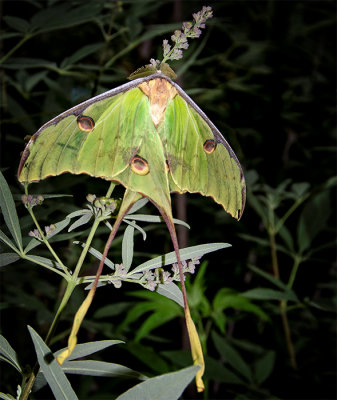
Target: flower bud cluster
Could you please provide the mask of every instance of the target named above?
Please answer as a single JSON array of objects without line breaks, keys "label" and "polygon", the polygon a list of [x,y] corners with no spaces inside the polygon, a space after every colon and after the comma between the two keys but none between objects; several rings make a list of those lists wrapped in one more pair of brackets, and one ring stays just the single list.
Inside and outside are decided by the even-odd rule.
[{"label": "flower bud cluster", "polygon": [[92,194],[88,194],[86,197],[87,201],[92,205],[88,205],[89,209],[95,214],[101,215],[107,217],[113,213],[116,209],[118,205],[118,201],[112,198],[102,197],[96,197],[96,195]]},{"label": "flower bud cluster", "polygon": [[[171,272],[163,270],[162,268],[157,268],[153,270],[148,270],[144,271],[140,277],[137,277],[136,281],[146,288],[151,291],[155,290],[159,284],[165,285],[174,281],[180,281],[180,277],[178,264],[174,263],[172,266],[172,270]],[[122,282],[127,276],[127,272],[123,264],[115,264],[115,272],[110,276],[109,283],[113,284],[115,288],[119,288],[122,286]],[[183,270],[183,274],[188,273],[193,274],[195,271],[195,265],[200,264],[200,257],[195,257],[188,261],[182,261],[181,263]],[[128,280],[132,279],[132,275],[128,276]]]},{"label": "flower bud cluster", "polygon": [[27,207],[33,208],[34,206],[43,204],[44,198],[42,195],[39,195],[35,197],[31,195],[22,195],[21,198],[23,204]]},{"label": "flower bud cluster", "polygon": [[109,281],[110,282],[114,285],[115,288],[120,288],[122,285],[122,279],[126,277],[127,272],[124,267],[123,264],[115,264],[115,271],[113,275],[111,276],[114,278]]},{"label": "flower bud cluster", "polygon": [[163,62],[170,60],[178,60],[183,57],[182,52],[187,49],[189,45],[187,39],[190,38],[192,39],[199,38],[202,32],[201,29],[205,28],[205,23],[207,19],[212,18],[212,8],[204,6],[201,11],[193,14],[194,22],[184,22],[182,25],[182,30],[176,30],[171,37],[171,39],[174,44],[173,49],[166,38],[163,42]]},{"label": "flower bud cluster", "polygon": [[[46,226],[44,227],[45,231],[45,235],[47,238],[53,236],[56,228],[57,227],[53,224],[49,225],[51,226]],[[34,229],[34,230],[29,232],[28,235],[39,240],[43,240],[42,239],[40,232],[39,233],[38,229]]]},{"label": "flower bud cluster", "polygon": [[[144,272],[142,278],[146,282],[142,285],[153,292],[159,284],[167,284],[173,281],[180,281],[179,267],[177,263],[173,263],[171,268],[172,272],[164,271],[161,267],[153,271],[149,270]],[[183,274],[188,273],[193,274],[195,271],[195,265],[200,264],[199,256],[188,261],[182,261],[181,263],[183,270]]]}]

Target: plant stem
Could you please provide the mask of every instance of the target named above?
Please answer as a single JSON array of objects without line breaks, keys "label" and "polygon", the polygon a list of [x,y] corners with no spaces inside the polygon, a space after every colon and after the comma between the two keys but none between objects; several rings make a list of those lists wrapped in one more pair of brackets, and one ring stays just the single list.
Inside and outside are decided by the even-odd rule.
[{"label": "plant stem", "polygon": [[[93,224],[81,254],[74,271],[73,276],[74,279],[77,279],[79,273],[84,261],[95,233],[97,229],[99,224],[102,220],[101,218],[96,218]],[[108,189],[106,195],[109,199],[116,185],[114,182],[111,182]]]},{"label": "plant stem", "polygon": [[70,276],[70,274],[67,268],[66,267],[55,252],[54,250],[45,236],[44,233],[39,224],[31,207],[27,207],[28,210],[39,232],[44,243],[47,247],[51,253],[54,257],[57,263],[59,263],[62,268],[67,276]]},{"label": "plant stem", "polygon": [[[54,318],[48,332],[46,337],[45,342],[48,345],[55,331],[58,322],[63,310],[68,302],[71,295],[73,291],[76,286],[76,281],[72,280],[67,282],[67,287],[63,297]],[[21,395],[19,400],[27,400],[34,384],[37,375],[40,368],[38,362],[36,362],[31,373],[28,381],[24,387]]]},{"label": "plant stem", "polygon": [[48,265],[36,259],[32,259],[29,255],[24,254],[20,254],[20,256],[21,258],[29,261],[38,265],[40,265],[45,268],[50,270],[55,273],[61,275],[64,279],[69,280],[69,274],[67,275],[59,270]]},{"label": "plant stem", "polygon": [[[56,260],[63,268],[67,274],[64,278],[67,279],[67,286],[60,304],[45,339],[45,343],[49,345],[55,331],[61,315],[69,300],[73,291],[78,283],[79,283],[78,276],[91,243],[99,224],[102,220],[102,218],[96,218],[92,226],[84,247],[75,268],[73,275],[70,275],[68,271],[50,245],[37,221],[37,220],[31,208],[27,208],[42,237],[44,242]],[[20,400],[27,400],[34,384],[39,368],[39,364],[36,362],[30,375],[28,382],[24,385]],[[120,219],[119,223],[115,223],[114,233],[111,233],[105,250],[105,257],[102,258],[100,267],[101,271],[110,245],[121,221]],[[115,185],[114,183],[111,183],[108,190],[106,197],[110,197]],[[95,282],[97,287],[98,279],[100,274],[97,275]]]},{"label": "plant stem", "polygon": [[292,288],[295,280],[299,265],[300,265],[301,261],[301,257],[297,255],[296,254],[294,261],[287,286],[290,288]]},{"label": "plant stem", "polygon": [[270,244],[271,252],[272,266],[273,272],[273,276],[278,279],[280,279],[280,278],[277,253],[275,236],[274,232],[270,232],[269,235]]},{"label": "plant stem", "polygon": [[281,315],[283,328],[285,336],[288,351],[290,360],[290,363],[293,369],[297,369],[297,364],[295,352],[291,336],[291,333],[288,319],[287,314],[287,304],[286,300],[281,300],[280,305]]},{"label": "plant stem", "polygon": [[[77,284],[77,278],[85,257],[89,248],[93,237],[101,220],[96,218],[92,227],[83,250],[76,266],[75,271],[70,280],[67,281],[67,286],[64,294],[55,316],[50,327],[46,337],[45,342],[48,345],[55,331],[57,324],[62,313],[73,291]],[[34,384],[37,374],[39,370],[39,364],[36,362],[26,385],[24,386],[23,391],[20,397],[20,400],[27,400],[30,393]],[[39,226],[35,218],[34,220],[39,230]],[[31,214],[32,218],[35,215]]]},{"label": "plant stem", "polygon": [[[280,310],[282,322],[283,329],[290,360],[291,366],[295,369],[297,369],[297,365],[295,353],[290,330],[289,323],[287,315],[287,303],[285,300],[281,300],[280,305]],[[280,279],[279,267],[278,262],[276,243],[274,229],[269,232],[270,245],[271,249],[271,254],[273,274],[275,278]]]},{"label": "plant stem", "polygon": [[111,182],[105,197],[110,198],[113,191],[116,185],[114,182]]},{"label": "plant stem", "polygon": [[15,51],[19,48],[28,40],[33,36],[35,36],[32,34],[26,34],[15,46],[11,48],[11,50],[0,59],[0,65],[4,63]]},{"label": "plant stem", "polygon": [[307,194],[297,199],[294,203],[287,211],[278,222],[275,227],[275,233],[276,233],[281,229],[285,222],[296,209],[309,197],[309,194]]},{"label": "plant stem", "polygon": [[73,274],[73,279],[77,279],[82,266],[85,258],[90,247],[91,243],[99,224],[102,220],[100,218],[96,218],[94,222],[91,229],[86,241],[85,245],[79,258]]}]

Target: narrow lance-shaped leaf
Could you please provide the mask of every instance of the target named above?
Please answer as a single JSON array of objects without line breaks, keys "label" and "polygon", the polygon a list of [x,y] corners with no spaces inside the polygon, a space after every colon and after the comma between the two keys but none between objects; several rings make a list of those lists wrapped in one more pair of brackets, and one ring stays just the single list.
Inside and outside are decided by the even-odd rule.
[{"label": "narrow lance-shaped leaf", "polygon": [[48,347],[43,341],[33,328],[28,327],[30,333],[34,344],[37,356],[40,366],[47,381],[56,399],[61,400],[74,400],[78,399],[70,383]]},{"label": "narrow lance-shaped leaf", "polygon": [[179,399],[184,390],[196,374],[198,367],[195,366],[189,367],[176,372],[161,375],[147,380],[135,386],[119,396],[116,400],[137,400],[141,399],[152,400],[156,400]]},{"label": "narrow lance-shaped leaf", "polygon": [[0,335],[0,358],[1,358],[9,363],[14,367],[21,373],[22,371],[17,355],[15,351],[11,346],[4,336]]},{"label": "narrow lance-shaped leaf", "polygon": [[15,206],[14,200],[8,185],[2,173],[0,171],[0,207],[6,224],[11,234],[20,250],[22,250],[22,239],[21,230],[18,217]]}]

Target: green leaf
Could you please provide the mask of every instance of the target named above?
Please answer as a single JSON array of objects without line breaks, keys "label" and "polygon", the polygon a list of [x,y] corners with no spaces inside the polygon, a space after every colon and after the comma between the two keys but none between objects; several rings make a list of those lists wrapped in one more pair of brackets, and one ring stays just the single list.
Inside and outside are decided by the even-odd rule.
[{"label": "green leaf", "polygon": [[183,296],[181,291],[177,285],[173,282],[163,284],[159,284],[156,289],[156,292],[174,301],[182,307],[184,307]]},{"label": "green leaf", "polygon": [[236,349],[233,348],[225,337],[221,337],[213,330],[212,335],[213,342],[216,348],[219,353],[226,362],[244,376],[248,380],[246,381],[252,382],[252,372],[249,366],[243,359]]},{"label": "green leaf", "polygon": [[324,229],[331,214],[330,195],[329,191],[325,191],[315,196],[311,201],[306,204],[300,217],[297,230],[297,239],[299,248],[302,253],[310,247],[312,242],[317,235]]},{"label": "green leaf", "polygon": [[[225,248],[232,246],[227,243],[211,243],[209,244],[193,246],[179,250],[181,261],[187,260],[193,258],[200,257],[208,253]],[[175,252],[173,251],[164,255],[154,258],[140,265],[131,271],[129,274],[133,273],[142,272],[152,269],[175,263],[177,260]]]},{"label": "green leaf", "polygon": [[191,354],[189,350],[188,349],[185,349],[181,350],[176,350],[160,351],[161,356],[162,355],[173,363],[173,364],[178,366],[182,368],[189,366],[191,361]]},{"label": "green leaf", "polygon": [[39,240],[34,238],[30,240],[24,250],[24,253],[27,254],[33,249],[40,245],[42,242]]},{"label": "green leaf", "polygon": [[289,230],[288,230],[284,224],[283,223],[278,232],[280,236],[283,240],[287,246],[287,247],[290,251],[294,251],[294,242],[293,237]]},{"label": "green leaf", "polygon": [[[133,214],[131,215],[129,214],[124,217],[124,219],[131,219],[136,221],[140,221],[152,223],[162,223],[165,221],[162,217],[154,215],[142,214]],[[190,229],[190,226],[185,222],[181,220],[173,218],[173,220],[174,224],[181,225],[189,229]]]},{"label": "green leaf", "polygon": [[89,210],[81,210],[83,215],[77,220],[68,228],[68,232],[70,232],[80,226],[84,225],[88,223],[92,217],[92,212]]},{"label": "green leaf", "polygon": [[0,171],[0,206],[5,222],[15,241],[20,250],[22,251],[22,238],[20,226],[18,216],[16,210],[15,204],[10,190],[8,185],[2,173]]},{"label": "green leaf", "polygon": [[0,267],[13,263],[19,259],[20,259],[20,256],[16,253],[1,253],[0,256]]},{"label": "green leaf", "polygon": [[129,368],[122,365],[111,363],[99,361],[90,360],[70,361],[66,360],[62,366],[63,371],[68,374],[68,373],[72,374],[85,375],[107,377],[111,378],[115,377],[127,379],[135,379],[144,380],[148,378],[139,372],[133,370]]},{"label": "green leaf", "polygon": [[170,306],[167,305],[163,307],[157,309],[157,311],[151,314],[143,323],[137,331],[135,338],[136,343],[148,335],[154,329],[163,325],[168,322],[177,317],[182,316],[181,309],[174,303],[170,303]]},{"label": "green leaf", "polygon": [[[88,343],[77,344],[74,349],[70,356],[68,356],[67,361],[70,361],[75,359],[80,358],[86,357],[92,354],[102,350],[113,345],[118,344],[124,343],[123,341],[117,340],[100,340],[102,341],[86,342]],[[62,353],[65,349],[65,348],[60,350],[55,353],[55,357]]]},{"label": "green leaf", "polygon": [[0,353],[1,359],[2,359],[10,364],[15,368],[16,368],[18,372],[22,373],[22,369],[19,363],[17,355],[15,351],[10,345],[8,341],[3,337],[5,336],[0,335]]},{"label": "green leaf", "polygon": [[32,338],[40,367],[43,372],[44,376],[48,383],[53,393],[57,400],[76,400],[78,399],[71,385],[63,371],[61,367],[57,362],[54,356],[51,351],[36,332],[29,325],[28,328]]},{"label": "green leaf", "polygon": [[255,376],[256,380],[259,385],[261,384],[269,377],[273,370],[275,364],[275,360],[276,356],[275,351],[267,351],[261,358],[256,361],[255,366]]},{"label": "green leaf", "polygon": [[0,392],[0,399],[7,400],[16,400],[12,395],[8,394],[7,394]]},{"label": "green leaf", "polygon": [[26,20],[18,17],[10,16],[4,16],[3,19],[7,24],[10,27],[19,32],[24,33],[28,32],[30,24],[29,26],[29,24]]},{"label": "green leaf", "polygon": [[[135,223],[135,221],[131,221],[131,222],[124,218],[123,217],[123,222],[124,222],[129,225],[133,227],[139,231],[142,235],[143,236],[143,240],[145,241],[147,236],[145,230]],[[110,227],[109,229],[111,229]]]},{"label": "green leaf", "polygon": [[25,82],[25,89],[27,92],[31,92],[32,90],[39,82],[44,80],[44,79],[47,75],[47,71],[45,70],[38,73],[31,75]]},{"label": "green leaf", "polygon": [[143,198],[137,201],[130,209],[127,214],[128,215],[134,214],[137,211],[146,205],[149,201],[149,199],[145,197],[143,197]]},{"label": "green leaf", "polygon": [[[71,361],[70,362],[68,358],[62,365],[62,369],[64,373],[69,374],[81,375],[94,376],[98,376],[102,377],[113,378],[133,379],[144,380],[148,378],[144,375],[127,367],[117,364],[105,362],[90,360]],[[34,391],[40,390],[47,383],[42,373],[39,373],[37,377],[36,381],[34,385]]]},{"label": "green leaf", "polygon": [[252,206],[255,211],[261,218],[265,226],[268,226],[268,212],[267,208],[261,201],[258,196],[255,196],[252,191],[248,187],[247,190],[250,193],[247,197],[250,206]]},{"label": "green leaf", "polygon": [[269,247],[270,245],[269,241],[265,239],[257,237],[252,235],[246,234],[239,234],[240,238],[241,238],[245,240],[251,241],[258,244],[259,245],[263,247]]},{"label": "green leaf", "polygon": [[[98,259],[99,260],[101,260],[103,256],[103,254],[97,250],[91,247],[90,246],[88,252]],[[114,270],[114,263],[107,258],[105,258],[104,264],[106,265],[113,270]],[[72,242],[75,244],[80,244],[83,248],[85,247],[85,243],[84,243],[77,241]]]},{"label": "green leaf", "polygon": [[281,300],[298,301],[298,299],[294,292],[290,291],[290,290],[286,292],[277,291],[272,289],[266,288],[255,288],[242,293],[241,294],[242,296],[253,299],[262,300]]},{"label": "green leaf", "polygon": [[283,283],[280,279],[276,278],[272,275],[269,273],[262,270],[262,269],[250,264],[249,263],[248,268],[257,274],[270,282],[277,287],[285,291],[289,291],[289,289],[286,284]]},{"label": "green leaf", "polygon": [[[154,302],[156,301],[148,301],[146,302],[141,302],[137,304],[128,311],[125,317],[119,327],[120,330],[122,330],[127,326],[138,319],[144,314],[150,311],[153,311],[158,309],[159,305]],[[160,299],[159,297],[160,301],[162,301],[161,297]]]},{"label": "green leaf", "polygon": [[56,261],[48,259],[47,258],[34,255],[30,255],[25,258],[29,261],[31,261],[43,266],[47,265],[48,266],[52,268],[56,268],[62,270],[63,270],[62,266],[58,263]]},{"label": "green leaf", "polygon": [[134,244],[134,228],[132,225],[128,225],[125,231],[123,236],[122,247],[122,263],[125,268],[126,272],[130,269],[132,262],[133,258]]},{"label": "green leaf", "polygon": [[17,250],[15,246],[11,240],[0,230],[0,240],[4,243],[8,245],[12,250]]},{"label": "green leaf", "polygon": [[97,3],[81,4],[77,7],[72,7],[72,3],[67,3],[42,9],[33,16],[31,20],[32,28],[41,33],[69,27],[74,27],[85,22],[92,21],[100,10],[100,5]]},{"label": "green leaf", "polygon": [[61,63],[60,68],[65,69],[71,66],[89,55],[97,52],[103,48],[105,44],[100,42],[101,43],[94,43],[86,45],[82,47],[70,56],[64,59]]},{"label": "green leaf", "polygon": [[161,375],[147,380],[135,386],[119,396],[118,396],[116,400],[171,400],[179,399],[184,390],[196,374],[199,368],[198,366],[192,366],[176,372]]},{"label": "green leaf", "polygon": [[223,334],[225,331],[225,324],[226,320],[223,311],[228,308],[231,308],[251,313],[256,315],[266,321],[268,321],[269,317],[260,307],[253,303],[247,298],[238,293],[236,293],[225,288],[221,288],[217,293],[213,301],[213,307],[214,311],[212,315],[215,322],[220,329]]},{"label": "green leaf", "polygon": [[170,368],[167,363],[159,353],[151,346],[146,346],[140,343],[128,341],[128,346],[127,344],[126,350],[136,357],[149,368],[157,373],[159,372],[164,373]]},{"label": "green leaf", "polygon": [[245,381],[235,373],[226,367],[221,363],[213,358],[206,355],[205,360],[205,379],[209,379],[216,382],[221,382],[229,384],[245,385]]},{"label": "green leaf", "polygon": [[296,199],[303,196],[305,194],[306,194],[310,187],[310,184],[307,182],[298,182],[300,183],[295,183],[291,185],[291,190],[294,194],[295,199]]},{"label": "green leaf", "polygon": [[119,315],[128,311],[130,307],[131,302],[120,302],[118,303],[108,304],[96,310],[93,315],[93,318],[97,319],[104,318],[110,318],[114,316]]}]

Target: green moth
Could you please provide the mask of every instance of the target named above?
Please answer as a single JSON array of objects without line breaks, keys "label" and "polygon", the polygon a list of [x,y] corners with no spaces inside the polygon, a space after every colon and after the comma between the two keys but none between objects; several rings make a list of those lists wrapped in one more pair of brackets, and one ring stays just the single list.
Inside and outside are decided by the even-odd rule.
[{"label": "green moth", "polygon": [[150,75],[139,78],[88,100],[59,115],[41,127],[30,140],[23,153],[18,170],[18,178],[20,182],[31,182],[68,172],[75,174],[85,174],[120,183],[126,187],[147,197],[159,207],[166,209],[170,204],[170,192],[198,192],[206,196],[210,196],[237,220],[241,217],[245,203],[245,182],[239,162],[232,149],[216,127],[185,92],[164,73],[158,71]]},{"label": "green moth", "polygon": [[68,343],[68,348],[59,358],[60,364],[69,356],[77,341],[77,332],[93,297],[109,247],[123,218],[132,205],[142,197],[147,197],[157,207],[168,226],[179,265],[186,321],[194,363],[201,367],[196,376],[198,392],[203,390],[202,376],[204,371],[204,363],[200,341],[189,311],[179,253],[179,248],[171,210],[171,192],[190,192],[210,196],[235,218],[240,220],[245,204],[246,192],[244,176],[239,162],[235,154],[220,132],[188,95],[171,79],[173,72],[166,63],[161,63],[159,69],[153,67],[140,69],[130,76],[132,81],[88,100],[66,111],[45,124],[33,135],[23,152],[18,171],[18,180],[25,184],[65,173],[85,174],[122,184],[126,189],[120,210],[104,251],[95,282],[86,299],[78,311]]}]

